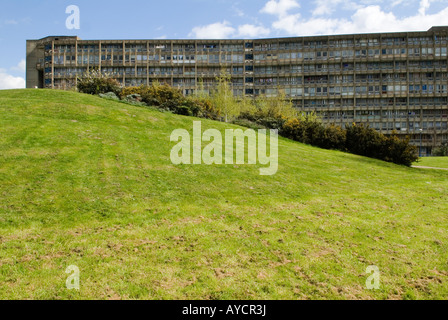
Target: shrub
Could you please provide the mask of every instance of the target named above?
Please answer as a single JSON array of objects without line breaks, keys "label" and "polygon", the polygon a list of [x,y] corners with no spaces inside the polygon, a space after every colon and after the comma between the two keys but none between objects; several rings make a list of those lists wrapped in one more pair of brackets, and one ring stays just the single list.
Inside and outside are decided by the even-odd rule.
[{"label": "shrub", "polygon": [[390,162],[402,165],[411,166],[413,162],[418,161],[417,148],[409,144],[409,137],[406,139],[400,139],[395,132],[390,136],[386,136],[368,127],[354,125],[347,128],[347,140],[346,147],[349,152]]},{"label": "shrub", "polygon": [[409,138],[404,140],[399,138],[397,135],[394,134],[386,138],[385,143],[385,154],[383,160],[394,163],[402,165],[411,166],[413,162],[416,162],[419,158],[417,153],[418,151],[417,147],[409,144]]},{"label": "shrub", "polygon": [[400,139],[396,134],[387,137],[371,128],[367,127],[354,125],[347,127],[345,130],[339,127],[333,126],[326,127],[315,119],[306,116],[306,117],[291,119],[285,122],[281,132],[283,136],[304,143],[327,149],[335,149],[382,160],[402,165],[410,166],[418,159],[416,147],[409,144],[409,139],[405,140]]},{"label": "shrub", "polygon": [[264,128],[271,129],[278,129],[280,132],[286,120],[282,118],[271,118],[267,117],[269,118],[262,118],[257,120],[256,123],[262,127]]},{"label": "shrub", "polygon": [[280,132],[283,135],[294,140],[307,144],[323,147],[324,145],[323,141],[325,134],[325,129],[324,125],[317,120],[313,115],[304,115],[299,118],[295,118],[285,121]]},{"label": "shrub", "polygon": [[77,88],[79,92],[93,95],[104,94],[112,92],[116,95],[119,95],[121,91],[121,85],[117,80],[112,78],[110,74],[102,73],[96,69],[91,69],[86,72],[81,76],[77,78]]},{"label": "shrub", "polygon": [[127,95],[123,100],[127,102],[136,105],[145,106],[147,105],[143,102],[142,101],[142,97],[138,94],[129,94],[131,95]]},{"label": "shrub", "polygon": [[122,99],[128,99],[128,97],[138,97],[139,100],[149,106],[155,106],[162,110],[172,112],[176,114],[191,116],[198,116],[201,110],[201,106],[197,105],[196,101],[184,97],[181,91],[166,84],[162,84],[155,82],[150,86],[143,85],[136,87],[129,87],[123,88],[120,94]]},{"label": "shrub", "polygon": [[188,116],[198,116],[200,112],[200,109],[197,104],[196,104],[190,100],[185,99],[182,103],[181,105],[173,105],[168,109],[166,109],[176,114]]},{"label": "shrub", "polygon": [[287,138],[298,141],[302,141],[303,133],[303,127],[301,123],[297,118],[293,118],[285,122],[285,123],[282,129],[282,134]]},{"label": "shrub", "polygon": [[166,84],[159,84],[157,81],[150,86],[142,86],[140,95],[142,96],[143,101],[149,105],[153,105],[165,110],[174,111],[176,110],[176,107],[183,105],[185,99],[181,91]]},{"label": "shrub", "polygon": [[346,147],[349,152],[359,155],[380,159],[384,159],[385,155],[384,149],[385,141],[386,137],[380,133],[373,129],[367,126],[361,125],[357,125],[353,124],[353,125],[346,127]]},{"label": "shrub", "polygon": [[200,108],[201,112],[199,116],[205,118],[213,120],[219,120],[221,117],[221,113],[219,109],[215,108],[215,107],[212,103],[212,101],[208,98],[201,98],[189,97],[193,102],[194,103]]},{"label": "shrub", "polygon": [[120,100],[120,98],[113,92],[109,92],[104,94],[100,94],[98,95],[102,98],[113,100]]},{"label": "shrub", "polygon": [[239,118],[232,121],[233,124],[238,125],[244,127],[250,128],[255,130],[267,128],[247,119],[241,118]]},{"label": "shrub", "polygon": [[448,142],[443,142],[445,143],[442,143],[441,147],[438,148],[434,150],[433,154],[435,155],[433,156],[448,156]]},{"label": "shrub", "polygon": [[323,133],[323,137],[322,138],[323,142],[321,146],[320,147],[327,149],[339,150],[344,151],[346,150],[346,130],[345,130],[339,126],[331,125],[327,127],[326,127]]},{"label": "shrub", "polygon": [[213,105],[210,99],[203,97],[188,96],[190,97],[186,97],[183,106],[188,108],[189,112],[194,116],[204,118],[215,120],[220,120],[220,112]]},{"label": "shrub", "polygon": [[119,95],[121,99],[125,99],[128,96],[133,94],[137,94],[141,96],[142,96],[143,91],[144,91],[146,86],[142,85],[142,86],[135,87],[137,86],[129,87],[123,87]]}]

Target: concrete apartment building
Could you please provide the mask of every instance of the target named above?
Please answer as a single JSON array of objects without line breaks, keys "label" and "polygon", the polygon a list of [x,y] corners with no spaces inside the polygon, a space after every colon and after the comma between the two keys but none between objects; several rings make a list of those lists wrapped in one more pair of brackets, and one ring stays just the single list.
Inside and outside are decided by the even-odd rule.
[{"label": "concrete apartment building", "polygon": [[344,126],[348,123],[365,123],[385,134],[390,134],[394,129],[403,135],[410,135],[412,143],[418,146],[422,155],[430,155],[434,148],[448,140],[448,66],[447,45],[448,27],[434,27],[427,31],[374,34],[361,34],[246,40],[82,40],[77,37],[57,36],[27,41],[27,88],[68,89],[76,85],[76,76],[93,67],[109,73],[125,86],[136,86],[157,80],[180,88],[187,96],[202,87],[209,91],[223,68],[231,75],[234,94],[252,96],[262,95],[271,96],[283,89],[297,108],[303,111],[316,111],[325,122]]}]

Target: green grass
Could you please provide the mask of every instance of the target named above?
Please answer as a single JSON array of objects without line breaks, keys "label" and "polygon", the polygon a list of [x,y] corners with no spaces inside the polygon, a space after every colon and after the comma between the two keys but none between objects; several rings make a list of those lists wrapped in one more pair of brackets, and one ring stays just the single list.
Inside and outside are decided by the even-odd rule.
[{"label": "green grass", "polygon": [[419,162],[416,164],[415,165],[419,166],[423,166],[441,168],[448,168],[448,157],[423,157],[425,158],[421,158]]},{"label": "green grass", "polygon": [[[259,166],[214,166],[172,165],[169,156],[174,144],[168,140],[173,129],[182,128],[191,131],[193,119],[75,93],[43,90],[0,91],[0,298],[5,299],[448,299],[448,171],[409,168],[340,152],[322,150],[283,139],[279,140],[279,172],[273,176],[259,176]],[[77,265],[81,273],[81,290],[72,292],[66,289],[66,267]],[[366,268],[371,265],[378,266],[381,273],[379,290],[368,290]],[[202,119],[203,130],[213,127],[222,130],[236,127]]]}]

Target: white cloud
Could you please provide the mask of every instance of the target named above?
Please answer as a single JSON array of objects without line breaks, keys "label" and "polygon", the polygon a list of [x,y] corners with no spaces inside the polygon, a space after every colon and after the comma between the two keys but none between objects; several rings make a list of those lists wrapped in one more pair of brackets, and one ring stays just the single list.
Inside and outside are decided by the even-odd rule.
[{"label": "white cloud", "polygon": [[11,70],[21,72],[25,72],[26,70],[26,61],[27,60],[23,59],[18,63],[18,65],[11,68]]},{"label": "white cloud", "polygon": [[248,24],[241,25],[235,28],[227,21],[223,21],[203,26],[194,27],[188,37],[193,37],[199,39],[226,39],[240,37],[254,38],[266,36],[270,34],[270,29],[264,27],[260,25],[256,25]]},{"label": "white cloud", "polygon": [[232,10],[233,10],[236,16],[240,17],[244,17],[245,15],[244,11],[240,9],[234,4],[232,6]]},{"label": "white cloud", "polygon": [[224,22],[219,22],[203,26],[194,27],[188,37],[193,37],[199,39],[224,39],[228,38],[237,31],[232,27],[228,21],[222,21]]},{"label": "white cloud", "polygon": [[266,3],[266,4],[261,10],[260,12],[279,16],[285,16],[291,9],[296,8],[300,8],[300,7],[299,3],[295,0],[271,0]]},{"label": "white cloud", "polygon": [[394,7],[398,5],[400,5],[406,0],[394,0],[396,1],[392,2],[391,7]]},{"label": "white cloud", "polygon": [[3,69],[0,69],[0,89],[14,89],[25,88],[26,84],[24,78],[20,77],[15,77],[5,72],[7,71]]},{"label": "white cloud", "polygon": [[299,13],[293,14],[284,14],[274,13],[278,18],[272,25],[273,28],[295,36],[301,36],[323,34],[349,34],[354,33],[388,32],[411,31],[425,31],[433,26],[442,25],[446,25],[446,17],[448,17],[448,7],[434,14],[426,14],[432,0],[421,0],[419,11],[413,15],[406,17],[398,17],[392,12],[386,12],[377,5],[372,5],[356,8],[354,14],[349,18],[323,18],[320,14],[328,13],[324,10],[317,11],[318,15],[304,20]]},{"label": "white cloud", "polygon": [[270,34],[270,30],[269,29],[262,26],[257,26],[249,24],[244,24],[246,25],[240,25],[238,28],[238,37],[257,38],[266,36]]},{"label": "white cloud", "polygon": [[347,2],[344,0],[316,0],[315,2],[316,6],[312,13],[314,15],[312,16],[328,15],[332,14],[336,8],[340,3]]},{"label": "white cloud", "polygon": [[426,14],[426,10],[429,9],[430,5],[430,0],[421,0],[420,3],[419,13],[422,15],[425,15]]},{"label": "white cloud", "polygon": [[17,25],[18,23],[18,21],[11,19],[9,20],[5,20],[4,24],[5,23],[7,25]]},{"label": "white cloud", "polygon": [[[375,4],[383,0],[366,0],[362,1],[362,0],[358,3],[354,1],[340,0],[314,0],[315,7],[311,14],[314,16],[321,16],[328,15],[326,16],[332,15],[335,11],[339,11],[343,10],[348,11],[355,11],[362,8],[366,5],[370,5]],[[399,1],[405,1],[403,0],[396,0]],[[405,0],[408,1],[410,0]]]}]

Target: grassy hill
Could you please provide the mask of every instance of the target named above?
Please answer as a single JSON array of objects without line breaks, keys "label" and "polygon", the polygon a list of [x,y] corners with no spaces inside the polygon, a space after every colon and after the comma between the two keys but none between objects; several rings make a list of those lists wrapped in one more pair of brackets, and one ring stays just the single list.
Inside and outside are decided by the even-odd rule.
[{"label": "grassy hill", "polygon": [[423,166],[439,168],[444,168],[448,169],[448,157],[425,157],[420,159],[419,163],[415,164],[417,166]]},{"label": "grassy hill", "polygon": [[[275,176],[259,176],[259,166],[214,166],[172,165],[170,159],[170,134],[174,129],[183,128],[191,131],[194,118],[178,116],[75,93],[43,90],[0,91],[0,299],[446,299],[448,295],[448,171],[408,168],[340,152],[322,150],[283,139],[279,140],[279,170]],[[66,290],[66,268],[71,265],[80,267],[80,292]],[[380,290],[366,289],[366,267],[376,265],[380,270]],[[203,129],[214,128],[222,130],[236,126],[202,120]]]}]

